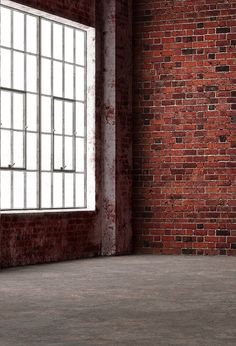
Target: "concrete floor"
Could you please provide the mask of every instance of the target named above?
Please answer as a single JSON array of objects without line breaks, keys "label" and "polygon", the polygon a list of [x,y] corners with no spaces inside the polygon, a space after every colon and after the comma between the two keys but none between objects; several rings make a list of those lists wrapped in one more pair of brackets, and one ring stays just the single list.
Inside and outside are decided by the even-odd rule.
[{"label": "concrete floor", "polygon": [[236,346],[236,258],[224,257],[125,256],[127,257],[101,258],[54,264],[8,269],[0,272],[0,346],[45,346],[130,345],[138,346],[151,345],[159,346],[176,345],[199,346]]}]

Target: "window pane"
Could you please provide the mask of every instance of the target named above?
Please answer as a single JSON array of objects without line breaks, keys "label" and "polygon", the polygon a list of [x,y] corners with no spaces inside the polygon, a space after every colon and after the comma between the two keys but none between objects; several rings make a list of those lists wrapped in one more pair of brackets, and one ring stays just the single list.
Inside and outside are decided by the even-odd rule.
[{"label": "window pane", "polygon": [[62,44],[63,40],[62,33],[62,25],[54,23],[53,24],[53,58],[61,60],[62,58]]},{"label": "window pane", "polygon": [[83,31],[77,30],[76,31],[76,64],[84,66],[85,60],[85,49],[84,51],[85,43],[85,33]]},{"label": "window pane", "polygon": [[62,97],[62,63],[55,61],[53,63],[53,95],[58,97]]},{"label": "window pane", "polygon": [[78,67],[76,67],[76,99],[82,101],[84,100],[84,68]]},{"label": "window pane", "polygon": [[49,21],[41,19],[41,53],[42,55],[47,57],[51,57],[51,24]]},{"label": "window pane", "polygon": [[29,131],[37,131],[37,96],[28,94],[27,97],[27,124],[26,122]]},{"label": "window pane", "polygon": [[65,162],[66,170],[73,170],[73,138],[71,137],[65,137]]},{"label": "window pane", "polygon": [[84,139],[78,138],[76,138],[76,171],[79,172],[83,172],[84,170]]},{"label": "window pane", "polygon": [[59,100],[54,100],[54,130],[55,134],[62,134],[63,132],[63,102]]},{"label": "window pane", "polygon": [[24,50],[24,14],[21,13],[16,11],[13,11],[13,46],[15,49]]},{"label": "window pane", "polygon": [[65,57],[65,61],[67,61],[73,63],[74,61],[74,30],[70,28],[66,27],[65,28],[65,52],[64,50]]},{"label": "window pane", "polygon": [[51,206],[51,173],[42,173],[41,176],[41,207],[44,208],[50,208]]},{"label": "window pane", "polygon": [[7,130],[1,130],[1,167],[8,167],[11,163],[11,132]]},{"label": "window pane", "polygon": [[11,86],[11,53],[10,51],[5,49],[1,49],[1,86],[10,88]]},{"label": "window pane", "polygon": [[23,94],[17,93],[13,93],[13,128],[16,129],[23,130],[24,126],[24,98]]},{"label": "window pane", "polygon": [[13,172],[13,209],[23,209],[24,207],[24,172],[19,172],[15,171],[17,172]]},{"label": "window pane", "polygon": [[65,174],[65,208],[72,208],[74,205],[74,178],[73,174],[69,173],[70,174]]},{"label": "window pane", "polygon": [[3,128],[10,128],[11,126],[11,92],[1,91],[1,123]]},{"label": "window pane", "polygon": [[41,166],[42,170],[51,170],[51,135],[41,135]]},{"label": "window pane", "polygon": [[24,53],[17,52],[13,52],[13,88],[20,90],[24,90]]},{"label": "window pane", "polygon": [[14,168],[22,168],[24,165],[24,136],[23,132],[18,132],[14,131],[13,134],[13,163],[15,163]]},{"label": "window pane", "polygon": [[37,158],[38,154],[37,149],[37,145],[38,135],[34,133],[27,133],[27,169],[32,170],[36,170],[37,168]]},{"label": "window pane", "polygon": [[26,197],[26,206],[29,210],[29,208],[33,209],[37,208],[37,173],[31,172],[27,172],[27,176],[26,174],[27,180],[27,190]]},{"label": "window pane", "polygon": [[84,187],[84,175],[82,174],[76,174],[76,207],[83,207],[85,206],[84,193],[85,192]]},{"label": "window pane", "polygon": [[27,51],[33,53],[37,53],[37,40],[38,42],[37,33],[37,18],[29,15],[27,15],[26,18],[26,28],[27,44]]},{"label": "window pane", "polygon": [[42,94],[51,95],[51,61],[48,59],[41,58],[41,90]]},{"label": "window pane", "polygon": [[62,186],[63,178],[62,180],[63,174],[61,173],[54,173],[53,176],[53,207],[56,208],[62,208],[63,206],[62,189],[63,184]]},{"label": "window pane", "polygon": [[1,45],[9,47],[11,46],[11,12],[10,10],[3,7],[1,7]]},{"label": "window pane", "polygon": [[10,209],[11,207],[11,172],[9,171],[1,171],[0,174],[0,183],[1,199],[0,203],[1,209]]},{"label": "window pane", "polygon": [[31,55],[27,55],[27,61],[26,59],[27,67],[27,91],[34,92],[36,93],[37,91],[37,59],[36,57]]},{"label": "window pane", "polygon": [[74,97],[74,68],[72,65],[66,64],[65,65],[64,73],[65,87],[65,97],[71,99],[75,98]]},{"label": "window pane", "polygon": [[84,136],[84,104],[82,103],[78,103],[77,101],[76,106],[76,135],[79,136]]},{"label": "window pane", "polygon": [[44,132],[51,132],[51,98],[47,97],[42,97],[41,100],[41,131]]},{"label": "window pane", "polygon": [[64,103],[65,109],[65,134],[68,135],[73,135],[73,112],[74,104],[71,102],[66,102]]},{"label": "window pane", "polygon": [[59,169],[63,168],[63,137],[61,136],[54,136],[54,169]]}]

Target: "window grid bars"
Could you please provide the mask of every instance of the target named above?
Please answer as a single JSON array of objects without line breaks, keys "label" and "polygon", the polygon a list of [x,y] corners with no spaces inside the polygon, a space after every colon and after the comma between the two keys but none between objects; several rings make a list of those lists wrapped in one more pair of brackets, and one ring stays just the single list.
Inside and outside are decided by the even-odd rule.
[{"label": "window grid bars", "polygon": [[[11,21],[11,47],[2,46],[0,47],[10,50],[11,62],[11,88],[8,89],[11,91],[11,126],[13,123],[13,92],[22,92],[21,90],[13,89],[14,83],[14,77],[13,73],[14,63],[14,52],[23,52],[24,56],[24,92],[28,94],[38,95],[37,114],[37,123],[38,131],[27,130],[26,121],[27,108],[26,97],[24,97],[23,108],[24,127],[23,128],[24,153],[23,157],[25,170],[26,168],[27,133],[36,133],[38,137],[38,142],[37,149],[38,153],[37,158],[37,170],[28,169],[24,171],[24,210],[27,210],[27,172],[37,172],[37,208],[31,208],[28,210],[46,210],[49,208],[42,208],[41,199],[41,173],[47,170],[42,170],[41,163],[41,134],[45,133],[41,131],[41,99],[43,95],[49,97],[49,95],[41,93],[41,58],[49,59],[51,62],[51,99],[53,99],[53,61],[62,61],[53,57],[53,23],[58,23],[50,19],[51,30],[52,34],[51,39],[51,58],[42,56],[41,53],[41,17],[39,16],[33,16],[38,21],[36,26],[38,41],[36,54],[27,51],[26,13],[20,10],[14,9],[10,7],[1,5],[1,7],[5,7],[10,9]],[[87,204],[86,198],[87,182],[86,184],[87,168],[87,142],[86,112],[87,96],[87,56],[86,37],[84,41],[85,49],[84,48],[85,60],[84,65],[76,64],[76,30],[83,31],[84,35],[86,36],[86,32],[82,30],[73,28],[74,27],[61,23],[63,30],[63,55],[62,60],[63,72],[62,76],[63,80],[63,99],[65,96],[65,64],[73,65],[73,80],[74,84],[73,91],[73,102],[73,133],[71,137],[73,138],[73,161],[74,167],[76,160],[76,138],[84,138],[84,171],[80,172],[75,169],[73,172],[73,183],[74,187],[73,194],[73,207],[65,208],[65,172],[63,172],[63,209],[79,209],[76,205],[76,174],[82,174],[84,177],[85,188],[84,189],[85,196],[84,201],[84,206],[80,208],[85,208]],[[24,51],[14,48],[13,25],[13,12],[19,12],[23,13],[24,23]],[[37,56],[37,92],[28,91],[26,73],[27,55]],[[73,30],[74,62],[65,61],[65,27],[72,28]],[[76,99],[76,66],[84,68],[84,100],[80,100]],[[76,119],[76,105],[80,103],[84,104],[84,136],[79,136],[75,133]],[[11,210],[18,210],[13,208],[14,198],[13,186],[14,183],[13,170],[24,170],[20,168],[11,169]],[[53,169],[51,169],[51,193],[51,209],[53,209]],[[64,112],[65,104],[63,101],[63,134],[65,129],[65,121]],[[11,162],[13,162],[14,152],[14,146],[11,144]],[[11,134],[11,142],[13,143],[14,139],[13,132],[14,130],[12,125]],[[65,154],[63,149],[63,165],[65,165]],[[65,147],[65,136],[63,142],[63,147]],[[4,169],[3,168],[0,161],[0,170]],[[16,132],[23,132],[17,129]],[[51,118],[53,122],[53,112]],[[1,53],[0,55],[0,64],[1,62]],[[5,128],[0,127],[2,131]],[[1,190],[0,192],[0,201],[1,199]],[[1,131],[0,132],[0,141],[1,139]],[[50,164],[53,164],[52,159]],[[51,103],[53,108],[53,101]],[[53,141],[52,133],[51,137]]]}]

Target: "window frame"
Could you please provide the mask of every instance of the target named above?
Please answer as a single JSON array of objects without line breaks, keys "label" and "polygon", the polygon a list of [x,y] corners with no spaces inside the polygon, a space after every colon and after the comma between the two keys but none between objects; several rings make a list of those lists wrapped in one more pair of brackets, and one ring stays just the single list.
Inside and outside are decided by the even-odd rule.
[{"label": "window frame", "polygon": [[[38,205],[36,209],[13,209],[0,210],[0,214],[14,214],[18,213],[22,214],[33,213],[47,213],[66,212],[91,211],[95,210],[95,28],[87,26],[58,16],[7,0],[0,0],[0,5],[13,10],[21,11],[26,14],[31,14],[37,17],[37,34],[38,40],[40,36],[39,32],[40,28],[40,18],[56,23],[66,26],[84,31],[87,37],[87,43],[85,39],[87,62],[85,58],[84,68],[87,74],[85,81],[84,94],[84,104],[86,104],[85,115],[85,124],[84,134],[85,152],[87,152],[87,157],[84,163],[85,207],[61,208],[42,208]],[[53,160],[51,161],[52,167],[52,174],[59,172],[75,172],[76,160],[75,161],[76,137],[73,132],[73,151],[72,170],[68,170],[64,169],[60,170],[55,169],[54,165],[54,143],[52,148]],[[18,170],[22,171],[26,169],[27,151],[26,143],[27,139],[26,126],[24,127],[24,168],[18,168],[0,167],[0,171],[4,170]],[[75,110],[76,105],[80,102],[76,99],[66,99],[64,92],[61,98],[63,102],[73,102],[73,121],[74,131],[76,131],[75,124],[75,119],[76,115]],[[39,119],[37,125],[38,127],[37,132],[38,140],[40,143],[42,134],[41,127],[41,106],[39,102],[37,110]],[[40,177],[42,172],[41,167],[41,146],[38,147],[39,154],[37,171]],[[36,54],[37,58],[37,65],[44,56],[40,53],[40,40],[39,40]],[[54,123],[54,99],[61,99],[51,92],[52,106],[52,120]],[[40,201],[41,195],[41,179],[39,176],[37,197]],[[25,100],[27,96],[27,88],[23,91],[9,88],[9,92],[23,92]],[[37,94],[41,98],[43,95],[40,88],[37,88]],[[26,120],[27,115],[24,106],[24,124],[26,125]],[[27,54],[26,45],[25,40],[24,54]],[[52,55],[50,59],[52,66],[54,59]],[[8,89],[1,86],[0,90]],[[54,132],[51,136],[54,142]],[[41,81],[38,74],[39,85]],[[68,62],[63,59],[64,64]],[[15,50],[12,45],[11,50]],[[24,78],[26,81],[26,72]],[[75,61],[72,64],[74,67]],[[24,201],[24,208],[26,206]]]}]

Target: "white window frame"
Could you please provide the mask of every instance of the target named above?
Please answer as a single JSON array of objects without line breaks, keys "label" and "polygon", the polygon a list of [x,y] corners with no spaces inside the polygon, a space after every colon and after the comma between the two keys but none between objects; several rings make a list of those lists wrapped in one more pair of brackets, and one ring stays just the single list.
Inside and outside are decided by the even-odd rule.
[{"label": "white window frame", "polygon": [[[33,15],[39,18],[45,19],[54,22],[84,31],[87,37],[86,54],[87,59],[85,63],[85,66],[87,77],[85,81],[85,101],[86,105],[85,126],[85,151],[86,153],[84,174],[85,186],[85,206],[82,208],[74,207],[76,208],[55,208],[39,209],[41,208],[33,209],[20,209],[16,210],[14,209],[0,210],[0,214],[31,213],[43,213],[48,212],[53,213],[57,212],[86,211],[91,211],[95,210],[95,29],[73,21],[47,13],[30,7],[6,0],[0,0],[0,5],[4,6]],[[39,110],[39,123],[41,125],[41,115]],[[54,166],[54,159],[53,161],[53,168],[52,172],[57,171]],[[24,165],[26,165],[27,155],[24,158]],[[38,134],[41,135],[40,125],[39,125]],[[41,172],[39,163],[38,167],[39,175]],[[41,90],[38,90],[39,97],[41,97]],[[41,56],[38,51],[38,57],[40,61]],[[15,92],[10,87],[9,92]],[[24,135],[24,147],[26,146],[25,142],[26,140]],[[39,186],[38,197],[41,193]],[[0,172],[4,169],[0,166]],[[53,99],[58,97],[52,95]],[[67,100],[64,96],[62,100]],[[25,170],[23,166],[20,170]],[[13,165],[10,169],[14,170]],[[73,166],[76,164],[73,160]],[[1,90],[5,90],[4,86]],[[20,92],[17,89],[16,92]],[[69,101],[72,102],[71,98]]]}]

